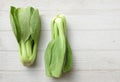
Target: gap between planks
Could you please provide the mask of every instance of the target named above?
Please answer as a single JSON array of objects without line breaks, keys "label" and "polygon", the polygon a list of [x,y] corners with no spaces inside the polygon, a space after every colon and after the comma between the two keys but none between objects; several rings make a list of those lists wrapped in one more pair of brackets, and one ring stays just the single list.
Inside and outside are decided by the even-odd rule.
[{"label": "gap between planks", "polygon": [[[104,52],[102,51],[106,52],[110,51],[108,52],[116,51],[120,51],[120,49],[72,49],[72,51],[83,51],[84,52],[89,51],[87,52],[92,51],[94,51],[97,52],[95,51]],[[0,52],[19,52],[19,50],[0,50]],[[40,49],[37,51],[45,51],[45,49]],[[0,53],[0,55],[1,55],[1,54]]]},{"label": "gap between planks", "polygon": [[[120,31],[120,29],[67,29],[67,31]],[[0,30],[0,32],[11,32],[13,30]],[[51,31],[51,29],[41,29],[41,31]]]},{"label": "gap between planks", "polygon": [[[119,71],[120,73],[120,69],[81,69],[83,70],[79,69],[74,69],[69,72],[80,71],[87,71],[85,72],[90,71],[91,71],[98,72],[96,71],[101,72],[99,71],[104,72],[115,72]],[[46,71],[43,69],[36,69],[34,70],[0,70],[0,72],[17,72],[30,71]],[[29,69],[29,68],[28,67],[28,69]]]}]

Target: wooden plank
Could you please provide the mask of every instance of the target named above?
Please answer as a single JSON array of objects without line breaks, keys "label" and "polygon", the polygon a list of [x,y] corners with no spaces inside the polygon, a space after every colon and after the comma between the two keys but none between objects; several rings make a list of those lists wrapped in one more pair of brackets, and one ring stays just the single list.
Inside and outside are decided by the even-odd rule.
[{"label": "wooden plank", "polygon": [[[72,49],[77,50],[120,50],[120,41],[119,34],[120,36],[120,31],[68,31],[68,33],[67,33],[69,41],[71,45]],[[0,50],[18,50],[17,42],[14,35],[13,35],[12,31],[3,31],[5,32],[0,32]],[[39,49],[40,49],[44,50],[47,46],[47,45],[50,40],[51,36],[51,32],[49,31],[41,31],[40,39],[39,44]]]},{"label": "wooden plank", "polygon": [[31,0],[26,0],[28,1],[24,0],[19,0],[21,1],[17,0],[11,0],[13,1],[9,0],[5,1],[2,0],[1,2],[1,6],[0,10],[8,10],[10,6],[13,6],[11,5],[19,7],[20,5],[21,7],[28,6],[33,6],[39,8],[41,10],[72,10],[72,12],[75,8],[76,10],[81,9],[119,9],[120,7],[120,1],[118,0],[113,0],[115,1],[111,0],[101,0],[103,1],[99,0],[73,0],[75,1],[71,0],[62,0],[58,1],[54,0],[51,1],[47,0],[41,1],[43,0],[33,0],[35,1]]},{"label": "wooden plank", "polygon": [[2,73],[1,77],[2,75],[2,79],[0,79],[1,82],[9,82],[7,81],[16,82],[24,82],[22,81],[29,82],[74,82],[72,81],[79,82],[117,82],[115,81],[119,82],[120,78],[119,79],[120,73],[120,71],[113,72],[107,71],[99,71],[101,72],[95,71],[90,72],[92,71],[74,71],[66,74],[62,77],[58,79],[46,77],[45,73],[43,72],[45,71],[16,71],[18,72],[14,71],[12,72],[0,72],[1,75]]},{"label": "wooden plank", "polygon": [[[120,57],[120,51],[74,51],[73,49],[73,70],[76,71],[78,70],[83,71],[120,71],[120,61],[119,63]],[[37,59],[35,65],[29,68],[26,67],[22,65],[20,60],[19,57],[19,53],[17,52],[8,52],[4,51],[6,52],[0,52],[0,71],[5,71],[10,70],[8,71],[14,70],[12,71],[28,70],[43,70],[45,69],[44,62],[44,51],[39,51],[37,57]]]},{"label": "wooden plank", "polygon": [[[70,15],[70,13],[66,13],[62,12],[66,15],[67,21],[67,29],[70,30],[120,30],[120,26],[119,28],[120,24],[119,22],[120,20],[120,10],[114,11],[102,11],[98,13],[94,11],[88,11],[88,15],[87,13],[87,9],[85,12],[84,10],[82,15],[82,12],[80,15],[78,11],[78,14],[76,15]],[[42,24],[41,22],[42,26],[41,26],[42,28],[40,29],[45,30],[49,30],[51,29],[51,25],[50,23],[53,16],[56,16],[54,15],[58,13],[51,13],[51,11],[40,11],[41,15],[41,20]],[[2,11],[4,12],[0,12],[0,30],[2,31],[6,30],[10,30],[12,29],[10,24],[9,13],[10,12],[6,12]],[[93,12],[93,14],[90,13]],[[80,11],[81,12],[83,11]],[[49,14],[50,13],[52,14]],[[95,13],[97,14],[94,14]]]}]

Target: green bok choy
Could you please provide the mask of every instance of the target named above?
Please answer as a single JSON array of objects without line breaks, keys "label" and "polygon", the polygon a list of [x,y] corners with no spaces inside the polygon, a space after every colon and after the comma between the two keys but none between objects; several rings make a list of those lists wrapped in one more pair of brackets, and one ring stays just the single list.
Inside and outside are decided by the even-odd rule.
[{"label": "green bok choy", "polygon": [[51,23],[52,27],[52,38],[48,45],[46,49],[44,58],[45,60],[45,65],[46,75],[52,77],[59,78],[63,72],[64,73],[70,71],[70,70],[72,67],[72,51],[66,36],[66,20],[64,15],[60,14],[58,15],[53,18]]},{"label": "green bok choy", "polygon": [[38,9],[34,9],[33,7],[20,8],[16,8],[12,6],[11,5],[10,14],[10,20],[12,27],[12,29],[17,40],[19,46],[20,58],[23,64],[23,65],[28,66],[32,65],[34,62],[36,58],[37,51],[39,38],[41,25],[40,22],[40,18],[39,14]]}]

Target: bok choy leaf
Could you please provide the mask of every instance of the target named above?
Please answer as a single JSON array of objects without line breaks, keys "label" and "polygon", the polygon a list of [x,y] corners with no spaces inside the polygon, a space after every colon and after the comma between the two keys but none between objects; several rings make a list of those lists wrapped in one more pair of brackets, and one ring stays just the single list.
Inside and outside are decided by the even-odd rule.
[{"label": "bok choy leaf", "polygon": [[60,14],[56,16],[52,19],[52,29],[51,27],[52,31],[52,38],[48,45],[46,49],[44,58],[45,60],[45,66],[46,74],[47,76],[59,78],[63,72],[64,73],[70,71],[72,67],[72,51],[69,43],[67,39],[66,32],[66,20],[64,15]]},{"label": "bok choy leaf", "polygon": [[23,65],[28,66],[32,65],[34,62],[36,58],[38,45],[40,33],[40,30],[41,26],[39,13],[38,9],[34,9],[33,7],[21,8],[16,8],[12,6],[11,5],[10,12],[10,20],[12,28],[12,30],[15,36],[19,46],[20,58],[23,64]]}]

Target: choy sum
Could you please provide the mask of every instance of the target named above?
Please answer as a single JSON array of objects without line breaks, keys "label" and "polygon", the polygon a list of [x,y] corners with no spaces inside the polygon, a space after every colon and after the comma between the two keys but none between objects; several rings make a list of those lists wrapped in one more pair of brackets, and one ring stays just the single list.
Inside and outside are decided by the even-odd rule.
[{"label": "choy sum", "polygon": [[60,14],[56,16],[52,19],[51,26],[52,26],[51,30],[52,28],[52,38],[48,45],[46,49],[44,58],[45,60],[45,65],[46,75],[52,77],[59,78],[63,72],[64,73],[70,71],[70,70],[72,67],[72,51],[69,43],[66,36],[66,20],[64,15]]},{"label": "choy sum", "polygon": [[23,64],[23,65],[28,66],[32,65],[34,62],[36,58],[38,45],[40,32],[41,25],[40,22],[40,18],[39,14],[38,9],[34,9],[33,7],[20,8],[16,8],[12,6],[11,5],[10,12],[10,21],[12,26],[12,30],[17,40],[19,46],[20,58]]}]

